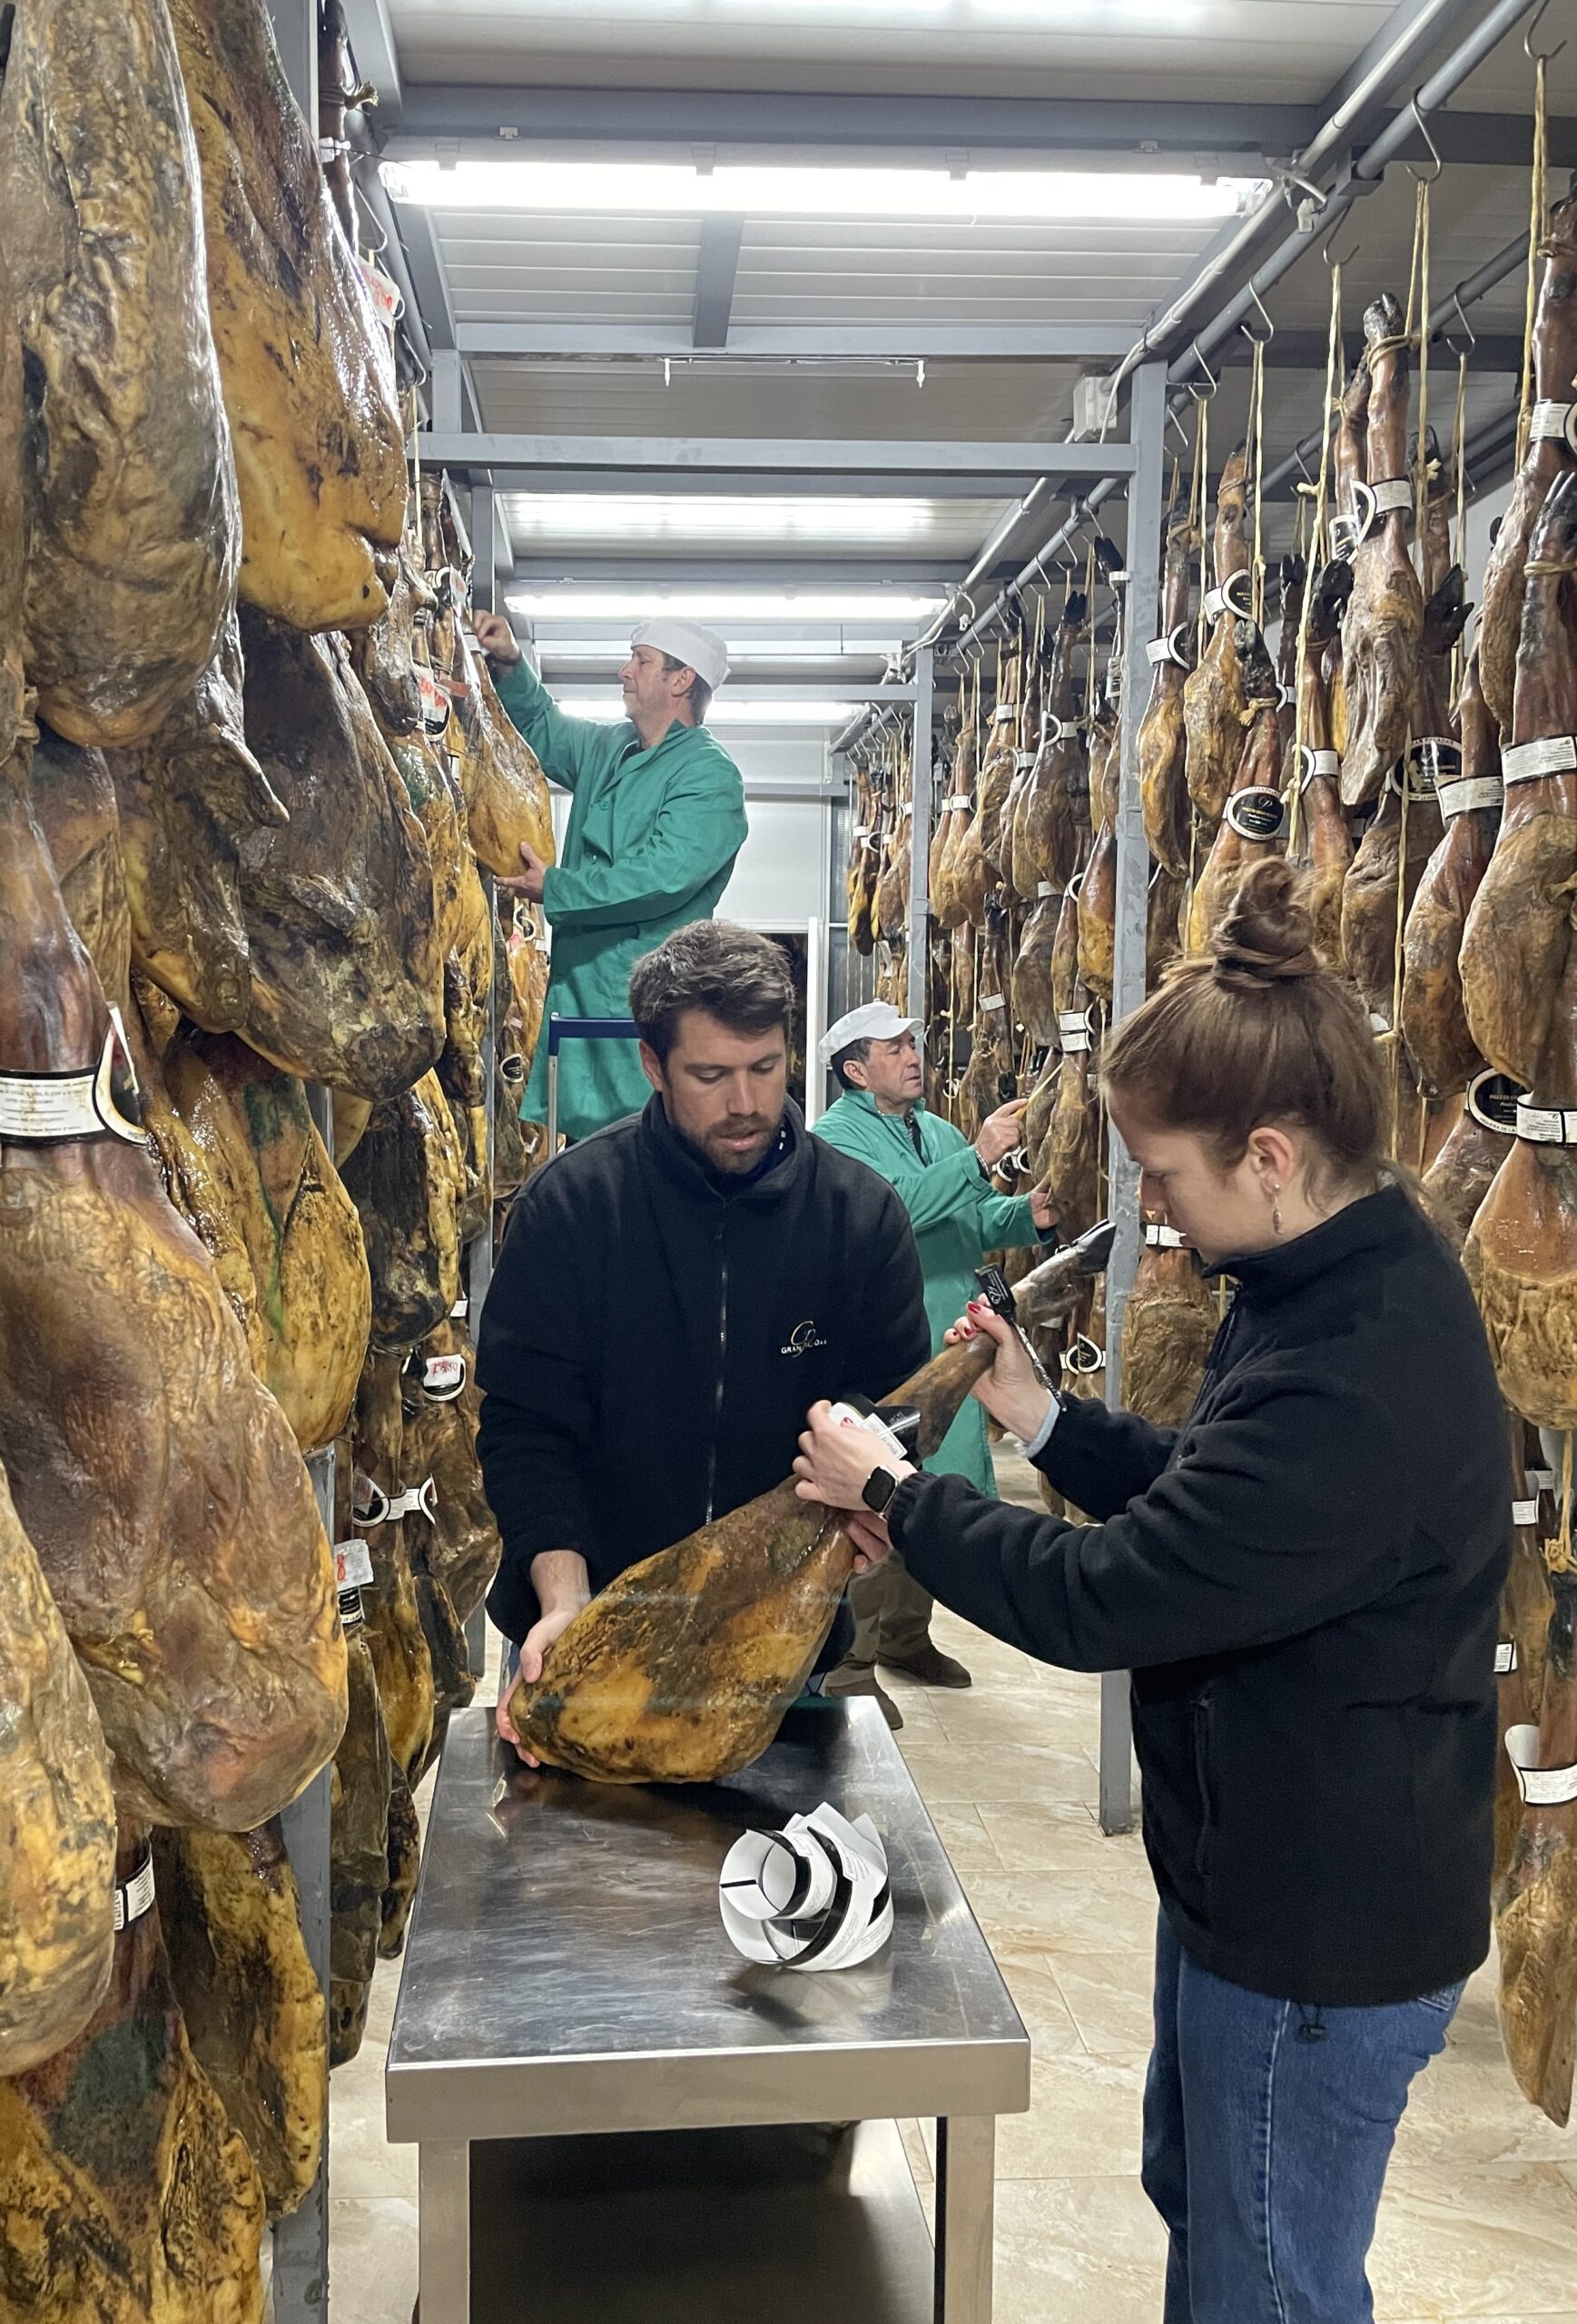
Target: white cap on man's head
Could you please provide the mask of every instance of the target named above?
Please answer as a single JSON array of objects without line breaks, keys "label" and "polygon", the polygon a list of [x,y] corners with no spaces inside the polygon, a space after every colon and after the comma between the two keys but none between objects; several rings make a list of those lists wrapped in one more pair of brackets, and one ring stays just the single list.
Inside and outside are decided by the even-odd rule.
[{"label": "white cap on man's head", "polygon": [[872,1001],[847,1013],[831,1027],[818,1044],[818,1060],[823,1068],[829,1067],[834,1058],[854,1043],[865,1039],[892,1040],[909,1031],[920,1032],[922,1020],[907,1018],[888,1001]]},{"label": "white cap on man's head", "polygon": [[717,632],[681,618],[664,615],[644,621],[634,629],[631,640],[632,649],[646,645],[671,656],[692,669],[714,692],[729,675],[726,640]]}]

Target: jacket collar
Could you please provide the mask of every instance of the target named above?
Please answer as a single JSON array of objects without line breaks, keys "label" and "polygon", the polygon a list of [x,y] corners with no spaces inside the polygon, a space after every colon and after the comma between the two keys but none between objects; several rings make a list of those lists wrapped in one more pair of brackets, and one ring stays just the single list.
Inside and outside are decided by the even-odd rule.
[{"label": "jacket collar", "polygon": [[[907,1117],[902,1114],[885,1114],[878,1108],[873,1094],[867,1089],[852,1088],[843,1092],[841,1102],[867,1114],[872,1118],[885,1125],[890,1123],[907,1133]],[[927,1109],[922,1098],[916,1100],[909,1113],[916,1117],[923,1117]]]},{"label": "jacket collar", "polygon": [[654,1092],[642,1115],[642,1138],[653,1161],[682,1195],[700,1204],[770,1204],[784,1196],[806,1164],[807,1137],[802,1114],[792,1099],[785,1098],[781,1135],[784,1148],[779,1159],[737,1189],[729,1188],[673,1127],[659,1095]]},{"label": "jacket collar", "polygon": [[1257,1253],[1225,1260],[1203,1271],[1207,1277],[1224,1275],[1236,1280],[1241,1296],[1256,1308],[1270,1307],[1303,1291],[1318,1277],[1354,1261],[1394,1255],[1414,1245],[1418,1236],[1430,1231],[1404,1187],[1392,1184],[1357,1200],[1301,1236]]}]

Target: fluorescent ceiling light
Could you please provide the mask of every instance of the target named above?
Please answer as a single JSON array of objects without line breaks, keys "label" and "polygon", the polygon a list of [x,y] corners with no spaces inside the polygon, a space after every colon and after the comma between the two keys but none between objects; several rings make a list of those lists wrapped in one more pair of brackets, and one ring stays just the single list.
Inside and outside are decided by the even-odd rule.
[{"label": "fluorescent ceiling light", "polygon": [[[811,698],[796,701],[729,700],[725,690],[716,696],[707,714],[707,726],[781,725],[839,726],[847,723],[862,705],[857,701],[839,701]],[[554,689],[554,699],[559,707],[576,715],[602,723],[616,723],[626,715],[621,700],[607,694],[584,694],[573,688]]]},{"label": "fluorescent ceiling light", "polygon": [[695,591],[637,589],[614,592],[567,586],[508,595],[508,608],[530,618],[631,623],[665,615],[706,622],[793,620],[828,621],[892,620],[900,623],[922,621],[940,610],[947,600],[941,592],[922,596],[869,590],[855,592],[752,593],[717,588]]},{"label": "fluorescent ceiling light", "polygon": [[1170,172],[989,171],[952,178],[944,169],[719,165],[704,174],[682,163],[462,159],[451,165],[420,158],[380,166],[392,197],[434,208],[472,208],[549,212],[737,213],[762,216],[1076,222],[1206,222],[1237,215],[1259,195],[1264,181]]},{"label": "fluorescent ceiling light", "polygon": [[512,534],[565,539],[606,538],[653,540],[870,541],[897,542],[922,537],[931,527],[932,509],[925,500],[867,498],[856,496],[754,496],[567,493],[509,495],[508,511]]},{"label": "fluorescent ceiling light", "polygon": [[[843,659],[880,662],[902,641],[894,633],[872,643],[847,643],[833,635],[819,642],[753,639],[747,642],[731,639],[728,643],[728,659],[734,673],[752,664],[824,663]],[[611,669],[621,666],[628,653],[627,640],[566,641],[539,634],[537,642],[542,657],[556,664],[578,664]]]}]

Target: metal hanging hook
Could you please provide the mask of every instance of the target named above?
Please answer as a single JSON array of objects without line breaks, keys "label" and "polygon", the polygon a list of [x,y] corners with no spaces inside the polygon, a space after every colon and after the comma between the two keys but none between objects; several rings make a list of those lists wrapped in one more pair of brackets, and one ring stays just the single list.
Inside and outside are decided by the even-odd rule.
[{"label": "metal hanging hook", "polygon": [[1338,258],[1332,258],[1332,245],[1336,239],[1337,229],[1334,228],[1322,245],[1322,257],[1328,270],[1333,271],[1339,267],[1344,268],[1355,260],[1362,247],[1361,239],[1355,242],[1351,250]]},{"label": "metal hanging hook", "polygon": [[1276,329],[1254,284],[1251,281],[1247,288],[1264,326],[1263,333],[1256,330],[1247,317],[1240,319],[1237,327],[1251,344],[1268,345],[1276,334]]},{"label": "metal hanging hook", "polygon": [[1207,391],[1201,391],[1192,381],[1188,390],[1197,402],[1205,402],[1213,399],[1219,389],[1219,381],[1211,372],[1196,339],[1192,343],[1192,353],[1208,382]]},{"label": "metal hanging hook", "polygon": [[1550,62],[1562,52],[1568,44],[1563,39],[1553,49],[1544,52],[1536,50],[1533,44],[1533,35],[1549,7],[1550,0],[1540,0],[1524,31],[1523,41],[1524,50],[1531,63]]},{"label": "metal hanging hook", "polygon": [[1433,172],[1426,175],[1416,164],[1409,162],[1407,167],[1416,182],[1422,184],[1434,185],[1444,172],[1444,162],[1415,94],[1412,100],[1409,108],[1434,163]]},{"label": "metal hanging hook", "polygon": [[1477,339],[1463,306],[1460,285],[1452,292],[1452,302],[1467,342],[1465,350],[1457,346],[1449,329],[1443,330],[1442,337],[1444,344],[1452,353],[1460,356],[1470,356],[1476,350]]}]

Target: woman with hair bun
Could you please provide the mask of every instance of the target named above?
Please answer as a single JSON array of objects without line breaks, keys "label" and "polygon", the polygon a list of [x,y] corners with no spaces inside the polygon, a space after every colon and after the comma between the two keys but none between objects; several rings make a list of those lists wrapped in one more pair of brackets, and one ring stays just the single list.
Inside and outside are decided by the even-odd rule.
[{"label": "woman with hair bun", "polygon": [[961,1479],[919,1473],[859,1433],[813,1411],[797,1464],[802,1494],[845,1510],[865,1561],[898,1549],[915,1579],[974,1623],[1045,1661],[1086,1670],[1130,1669],[1148,1856],[1160,1893],[1153,2052],[1145,2103],[1144,2183],[1170,2230],[1165,2324],[1369,2324],[1365,2261],[1390,2151],[1413,2078],[1441,2047],[1465,1980],[1488,1953],[1495,1755],[1497,1610],[1512,1530],[1504,1413],[1477,1313],[1458,1264],[1385,1157],[1387,1092],[1357,998],[1319,964],[1294,872],[1275,859],[1248,872],[1206,954],[1186,960],[1105,1045],[1101,1073],[1112,1119],[1141,1170],[1140,1204],[1187,1235],[1205,1272],[1237,1286],[1192,1413],[1177,1431],[1044,1388],[1012,1328],[976,1304],[952,1336],[989,1336],[996,1354],[975,1393],[1059,1491],[1098,1521],[1079,1526],[981,1498]]}]

